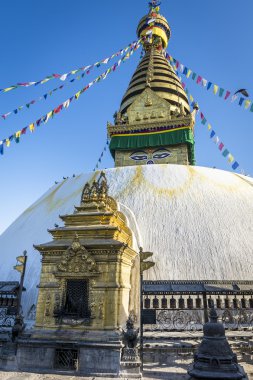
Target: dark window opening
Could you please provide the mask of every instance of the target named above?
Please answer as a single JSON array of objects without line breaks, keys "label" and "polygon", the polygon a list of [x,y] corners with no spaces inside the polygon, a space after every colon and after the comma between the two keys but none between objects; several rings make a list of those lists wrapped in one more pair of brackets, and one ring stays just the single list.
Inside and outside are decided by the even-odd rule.
[{"label": "dark window opening", "polygon": [[66,293],[66,300],[64,310],[64,314],[68,316],[74,317],[87,318],[90,316],[89,309],[89,288],[88,281],[84,280],[67,280]]},{"label": "dark window opening", "polygon": [[77,370],[78,368],[78,350],[68,349],[56,349],[55,352],[55,356],[54,367],[55,369],[68,370]]}]

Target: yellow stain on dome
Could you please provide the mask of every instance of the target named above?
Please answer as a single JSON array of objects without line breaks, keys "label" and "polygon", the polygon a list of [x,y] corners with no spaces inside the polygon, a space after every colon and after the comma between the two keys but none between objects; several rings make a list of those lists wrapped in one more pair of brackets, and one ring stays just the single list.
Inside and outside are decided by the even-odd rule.
[{"label": "yellow stain on dome", "polygon": [[[132,179],[128,183],[125,189],[118,193],[116,197],[117,198],[131,194],[133,192],[133,188],[140,188],[140,190],[144,186],[148,187],[153,193],[159,196],[175,197],[180,195],[188,190],[192,184],[194,180],[194,176],[195,172],[191,166],[184,167],[188,173],[188,175],[184,183],[175,188],[170,188],[166,187],[166,188],[155,184],[148,180],[144,173],[143,166],[137,166],[135,169],[135,173]],[[159,168],[167,169],[167,165],[159,165]]]}]

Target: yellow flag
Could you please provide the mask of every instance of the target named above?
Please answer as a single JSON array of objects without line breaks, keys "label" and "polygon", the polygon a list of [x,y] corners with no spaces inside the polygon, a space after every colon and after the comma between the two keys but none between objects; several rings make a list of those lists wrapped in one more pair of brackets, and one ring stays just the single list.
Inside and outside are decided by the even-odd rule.
[{"label": "yellow flag", "polygon": [[70,74],[74,74],[79,70],[74,70],[70,72],[72,73]]},{"label": "yellow flag", "polygon": [[215,95],[218,91],[219,87],[220,86],[215,85],[214,84],[214,88],[213,91]]},{"label": "yellow flag", "polygon": [[190,96],[190,101],[193,102],[194,100],[193,96],[191,94]]},{"label": "yellow flag", "polygon": [[23,265],[22,264],[20,265],[15,265],[13,268],[18,271],[22,273],[23,269]]},{"label": "yellow flag", "polygon": [[13,89],[14,87],[15,89],[14,85],[13,87],[6,88],[5,87],[4,92],[7,92]]},{"label": "yellow flag", "polygon": [[50,80],[49,78],[45,78],[45,79],[41,81],[41,84],[43,84]]},{"label": "yellow flag", "polygon": [[52,118],[53,111],[51,111],[48,113],[47,114],[45,122],[46,124],[47,122],[48,121],[51,116]]},{"label": "yellow flag", "polygon": [[212,128],[210,124],[208,124],[208,130],[211,130]]},{"label": "yellow flag", "polygon": [[23,256],[19,256],[16,258],[18,262],[19,261],[20,263],[24,263],[25,261],[25,256],[21,255]]},{"label": "yellow flag", "polygon": [[81,91],[79,91],[79,92],[75,94],[76,101],[79,97],[81,92]]},{"label": "yellow flag", "polygon": [[15,133],[15,137],[18,138],[21,136],[21,131],[19,131]]},{"label": "yellow flag", "polygon": [[245,103],[245,109],[246,109],[250,106],[251,102],[250,100],[246,100]]},{"label": "yellow flag", "polygon": [[35,128],[33,123],[29,125],[29,128],[31,132],[33,132]]},{"label": "yellow flag", "polygon": [[234,161],[234,156],[233,158],[232,154],[229,154],[228,156],[228,160],[231,164],[232,161]]},{"label": "yellow flag", "polygon": [[193,71],[189,69],[187,73],[187,78],[189,78],[192,72]]},{"label": "yellow flag", "polygon": [[10,140],[8,139],[6,139],[6,146],[9,147],[10,145]]}]

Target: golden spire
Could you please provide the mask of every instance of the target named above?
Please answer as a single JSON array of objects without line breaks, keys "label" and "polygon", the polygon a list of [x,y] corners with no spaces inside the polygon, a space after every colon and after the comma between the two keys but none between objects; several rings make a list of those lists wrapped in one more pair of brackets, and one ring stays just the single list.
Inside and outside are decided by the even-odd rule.
[{"label": "golden spire", "polygon": [[168,42],[170,38],[171,33],[169,25],[167,21],[163,16],[159,14],[160,7],[159,6],[161,3],[156,0],[152,0],[149,4],[150,9],[148,15],[145,15],[140,21],[137,28],[137,34],[139,38],[146,37],[143,43],[145,51],[149,49],[150,44],[155,44],[158,49],[160,50],[164,49],[168,46]]}]

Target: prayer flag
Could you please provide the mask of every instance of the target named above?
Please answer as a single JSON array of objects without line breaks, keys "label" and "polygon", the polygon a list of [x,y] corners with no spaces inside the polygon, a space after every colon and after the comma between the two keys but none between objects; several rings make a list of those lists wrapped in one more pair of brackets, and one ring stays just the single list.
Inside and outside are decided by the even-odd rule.
[{"label": "prayer flag", "polygon": [[202,77],[200,76],[197,77],[197,83],[196,81],[197,84],[201,83]]},{"label": "prayer flag", "polygon": [[31,132],[33,132],[35,128],[34,124],[33,123],[29,125],[29,128]]},{"label": "prayer flag", "polygon": [[232,166],[233,170],[236,170],[238,168],[239,164],[236,160]]},{"label": "prayer flag", "polygon": [[11,86],[11,87],[3,89],[2,91],[5,92],[7,92],[15,88],[17,88],[17,86]]},{"label": "prayer flag", "polygon": [[214,130],[212,130],[210,136],[210,138],[213,138],[215,135],[216,134]]},{"label": "prayer flag", "polygon": [[201,124],[205,125],[207,121],[205,118],[204,118],[201,123]]},{"label": "prayer flag", "polygon": [[253,105],[252,103],[250,110],[252,113],[253,111]]},{"label": "prayer flag", "polygon": [[10,112],[7,113],[2,115],[2,117],[5,121],[6,117],[7,117],[12,113]]},{"label": "prayer flag", "polygon": [[214,85],[214,90],[213,91],[215,95],[217,94],[219,87],[220,86]]},{"label": "prayer flag", "polygon": [[201,119],[203,120],[204,118],[204,116],[202,112],[200,114]]},{"label": "prayer flag", "polygon": [[248,109],[251,103],[251,101],[250,100],[246,100],[245,103],[245,109]]},{"label": "prayer flag", "polygon": [[180,64],[180,70],[183,74],[184,69],[184,65],[182,64]]},{"label": "prayer flag", "polygon": [[225,149],[222,154],[224,157],[227,157],[229,153],[230,152],[226,149]]},{"label": "prayer flag", "polygon": [[62,110],[63,106],[62,104],[60,105],[53,110],[53,113],[56,114],[60,112]]},{"label": "prayer flag", "polygon": [[207,85],[207,80],[206,79],[202,79],[202,84],[205,88]]},{"label": "prayer flag", "polygon": [[196,80],[195,79],[197,75],[196,73],[193,73],[192,78],[192,80]]},{"label": "prayer flag", "polygon": [[65,74],[62,75],[62,77],[61,75],[59,79],[62,81],[65,81],[68,75],[67,73]]},{"label": "prayer flag", "polygon": [[188,77],[186,78],[189,78],[192,72],[190,69],[189,69],[186,76]]},{"label": "prayer flag", "polygon": [[228,160],[231,164],[234,160],[234,158],[230,152],[228,155]]},{"label": "prayer flag", "polygon": [[51,112],[47,113],[45,120],[45,123],[47,123],[50,118],[51,116],[52,118],[53,111],[49,111]]},{"label": "prayer flag", "polygon": [[212,128],[210,124],[208,124],[208,130],[211,130]]},{"label": "prayer flag", "polygon": [[227,100],[231,93],[230,91],[227,91],[225,96],[224,100]]},{"label": "prayer flag", "polygon": [[42,81],[35,83],[38,84],[40,83],[43,84],[50,80],[50,78],[45,78],[44,80],[40,80]]},{"label": "prayer flag", "polygon": [[8,139],[6,139],[6,146],[9,147],[10,145],[10,140]]},{"label": "prayer flag", "polygon": [[222,150],[224,146],[225,145],[221,142],[219,145],[219,150],[222,151]]},{"label": "prayer flag", "polygon": [[239,101],[239,105],[242,106],[243,102],[244,102],[245,98],[241,97]]},{"label": "prayer flag", "polygon": [[66,108],[68,108],[70,103],[69,99],[67,100],[63,103],[63,107]]},{"label": "prayer flag", "polygon": [[80,95],[81,91],[79,91],[79,92],[75,94],[75,97],[77,101]]},{"label": "prayer flag", "polygon": [[211,82],[208,82],[207,89],[208,90],[211,88],[212,84]]},{"label": "prayer flag", "polygon": [[237,95],[233,95],[231,101],[232,102],[233,102],[239,97]]},{"label": "prayer flag", "polygon": [[187,67],[185,67],[183,71],[183,74],[186,75],[188,71]]},{"label": "prayer flag", "polygon": [[222,88],[220,88],[219,93],[219,97],[222,97],[225,90]]},{"label": "prayer flag", "polygon": [[217,135],[214,139],[214,143],[217,144],[219,143],[219,137]]},{"label": "prayer flag", "polygon": [[0,154],[3,155],[4,153],[3,141],[1,141],[0,144]]}]

